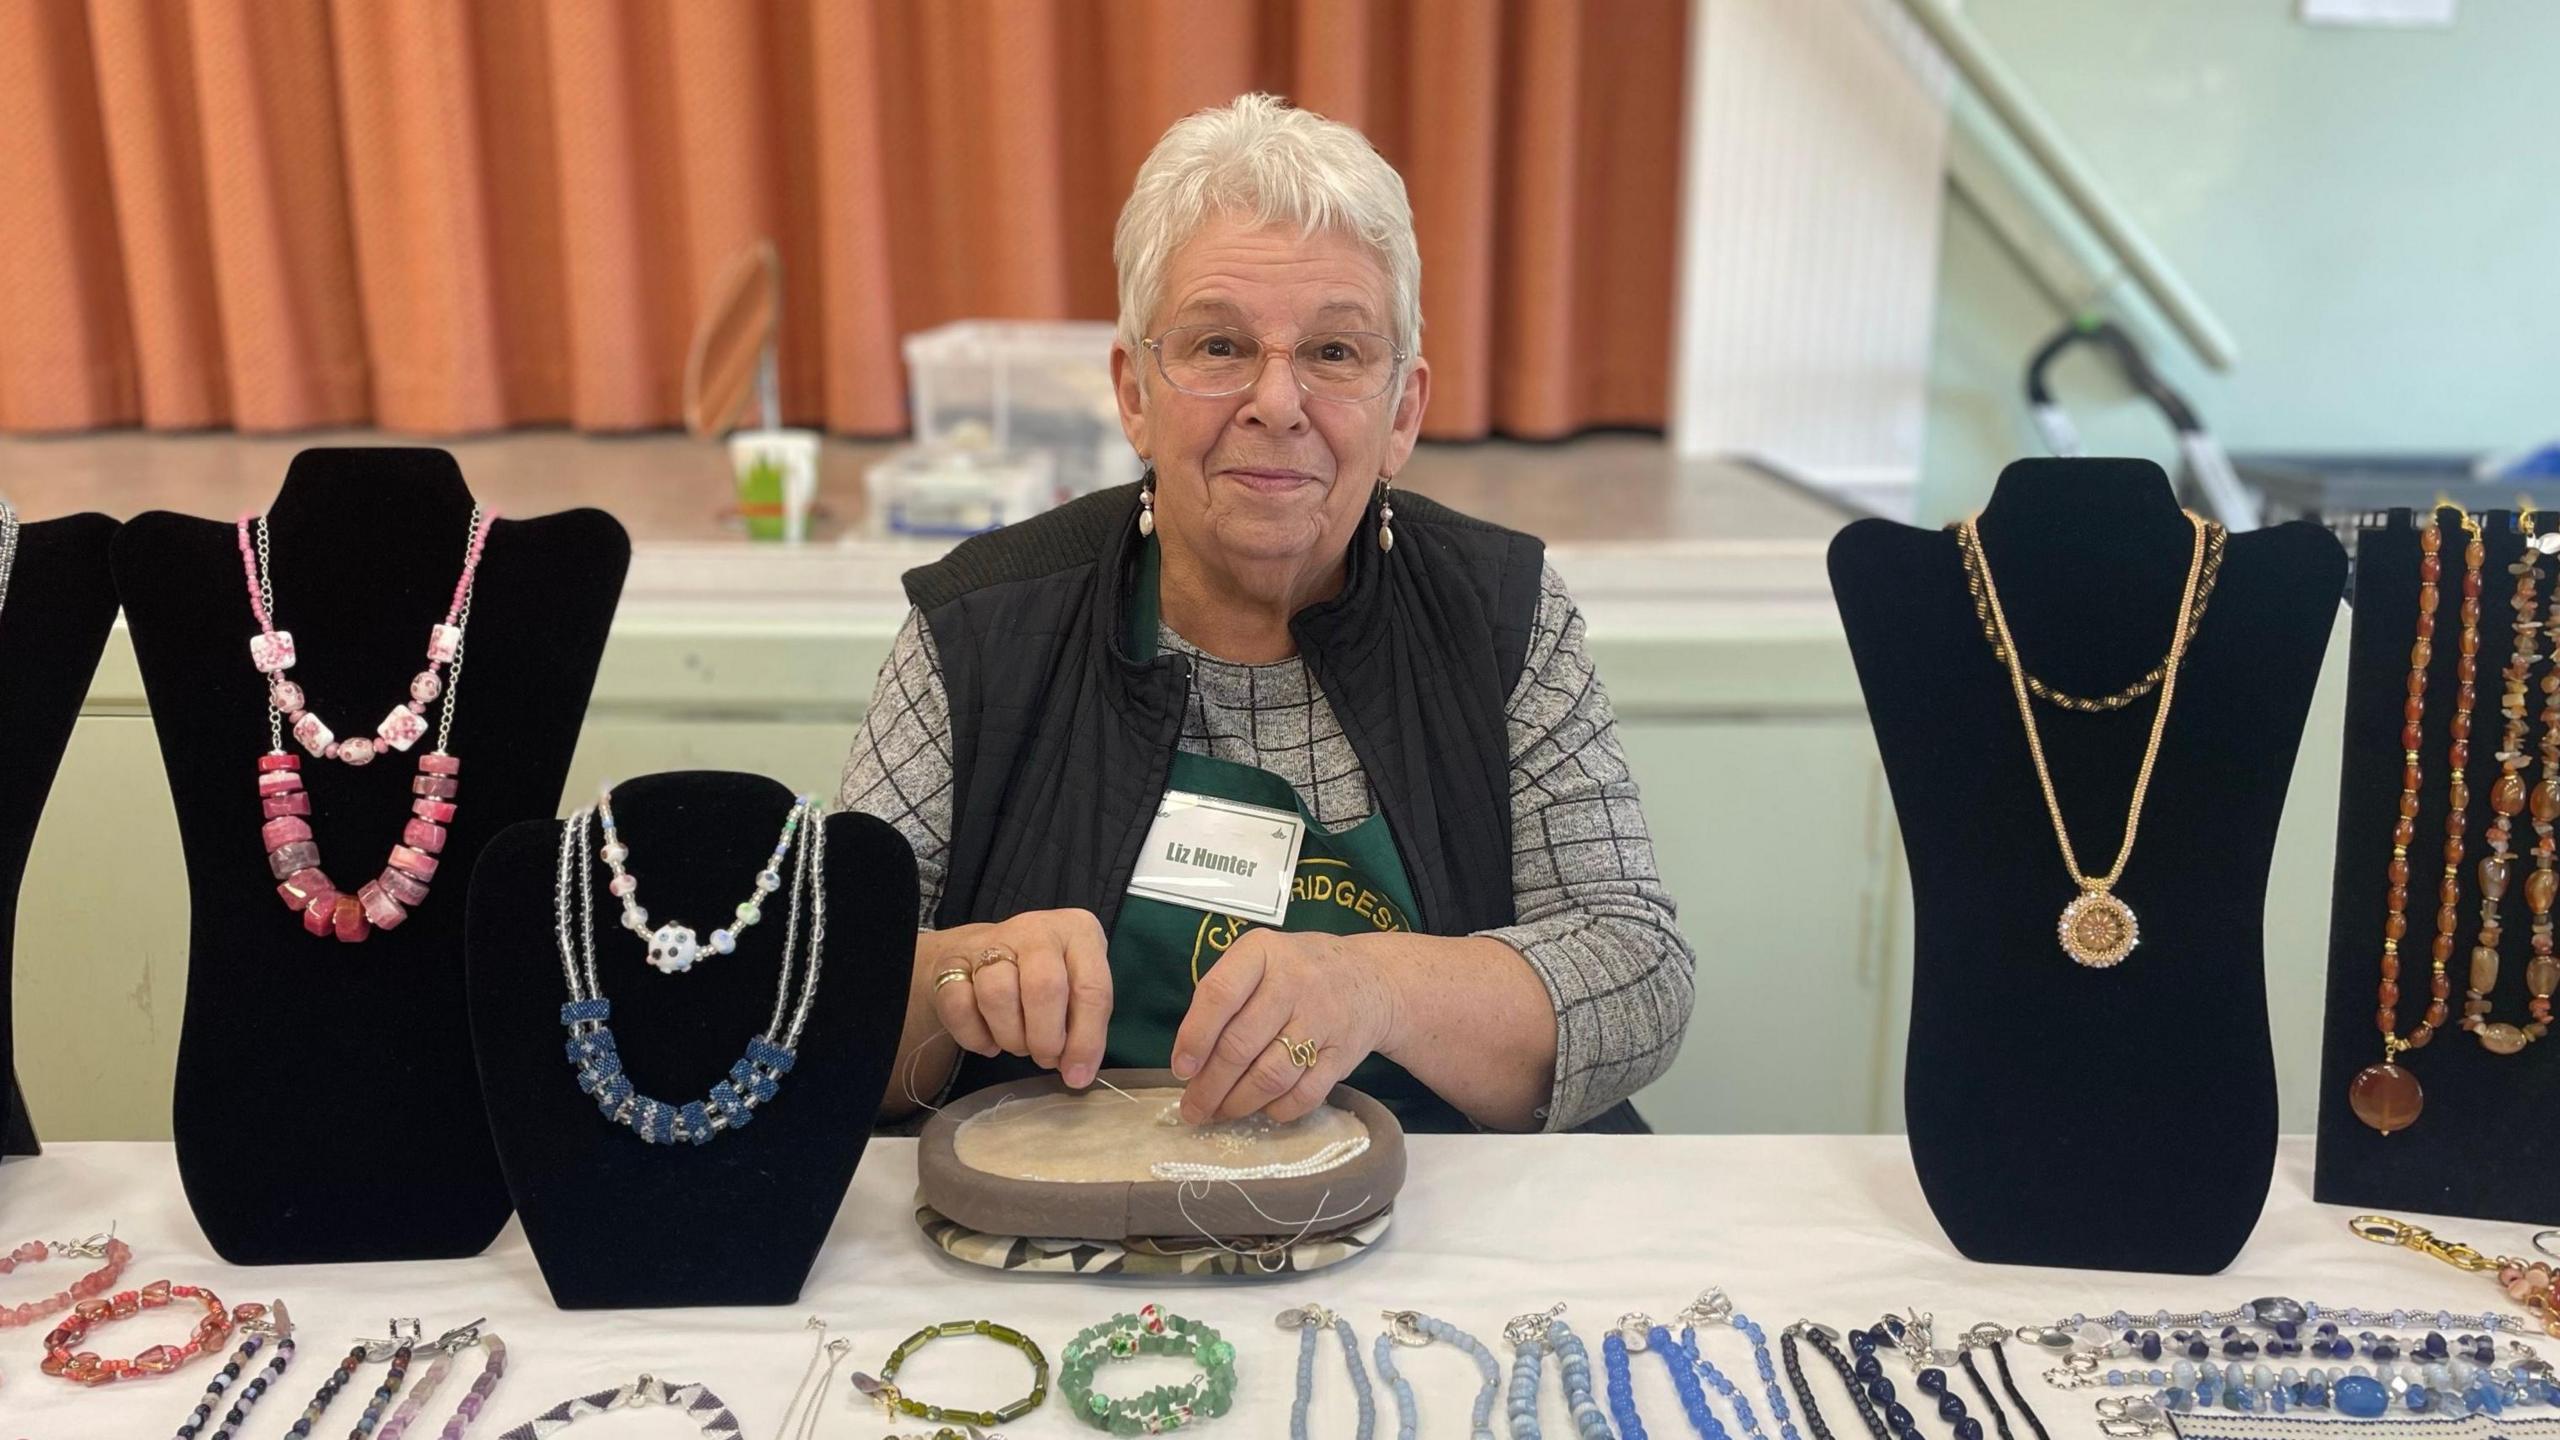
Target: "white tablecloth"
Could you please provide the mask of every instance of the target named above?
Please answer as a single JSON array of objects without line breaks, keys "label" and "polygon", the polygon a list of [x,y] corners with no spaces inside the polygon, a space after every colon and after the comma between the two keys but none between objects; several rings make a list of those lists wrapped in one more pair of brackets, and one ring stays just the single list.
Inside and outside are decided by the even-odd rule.
[{"label": "white tablecloth", "polygon": [[[1283,1281],[1127,1281],[1001,1275],[952,1262],[913,1224],[914,1141],[873,1143],[798,1305],[789,1308],[580,1312],[554,1310],[521,1232],[512,1225],[484,1256],[458,1262],[239,1269],[216,1261],[187,1211],[167,1144],[75,1143],[0,1166],[0,1246],[83,1235],[113,1223],[137,1254],[125,1286],[160,1278],[210,1285],[230,1302],[286,1298],[302,1340],[295,1366],[253,1416],[242,1440],[280,1437],[354,1336],[380,1333],[387,1314],[420,1315],[430,1332],[485,1314],[510,1345],[510,1368],[474,1438],[484,1440],[563,1399],[651,1374],[706,1383],[735,1407],[748,1440],[772,1436],[812,1350],[804,1318],[823,1315],[856,1345],[832,1386],[819,1436],[876,1437],[888,1429],[877,1406],[853,1406],[845,1377],[927,1322],[985,1316],[1023,1329],[1056,1359],[1067,1338],[1092,1322],[1152,1300],[1221,1329],[1239,1348],[1239,1403],[1211,1435],[1287,1436],[1298,1339],[1273,1327],[1279,1309],[1312,1299],[1348,1315],[1369,1345],[1384,1309],[1418,1308],[1471,1330],[1510,1363],[1498,1333],[1507,1317],[1564,1300],[1600,1371],[1600,1335],[1629,1309],[1669,1317],[1704,1285],[1722,1285],[1771,1335],[1805,1315],[1845,1327],[1914,1305],[1953,1323],[2043,1321],[2076,1312],[2226,1307],[2272,1292],[2333,1305],[2478,1309],[2501,1297],[2486,1279],[2350,1236],[2341,1210],[2310,1203],[2310,1142],[2286,1141],[2263,1222],[2233,1270],[2219,1277],[2163,1277],[1977,1266],[1958,1257],[1931,1221],[1899,1137],[1419,1137],[1393,1229],[1377,1251],[1334,1271]],[[214,1365],[202,1361],[171,1377],[87,1391],[39,1374],[40,1336],[51,1323],[0,1332],[0,1435],[49,1440],[158,1440],[186,1417]],[[1026,1366],[984,1341],[942,1341],[907,1368],[913,1390],[942,1403],[998,1405],[1019,1395]],[[1440,1346],[1398,1353],[1421,1401],[1423,1438],[1463,1436],[1477,1376],[1461,1354]],[[2066,1395],[2033,1378],[2041,1363],[2011,1346],[2020,1377],[2056,1438],[2097,1435],[2088,1392]],[[1319,1358],[1312,1436],[1351,1435],[1352,1404],[1337,1345],[1328,1337]],[[1652,1435],[1678,1440],[1689,1434],[1660,1359],[1636,1355],[1636,1394]],[[575,1438],[692,1435],[673,1415],[616,1413],[577,1426]],[[108,1326],[94,1348],[118,1356],[179,1335],[166,1315]],[[0,1279],[0,1304],[49,1294],[77,1261],[50,1260]],[[1719,1329],[1708,1350],[1770,1419],[1743,1339]],[[1092,1435],[1054,1400],[1007,1432],[1019,1440]],[[2447,1220],[2440,1231],[2512,1255],[2528,1245],[2521,1227]],[[2086,1224],[2176,1225],[2178,1217],[2119,1215],[2096,1173],[2089,1176]],[[1181,1378],[1169,1359],[1106,1368],[1118,1394]],[[322,1420],[321,1436],[347,1434],[379,1370],[367,1370]],[[1810,1368],[1838,1434],[1863,1434],[1833,1378]],[[429,1440],[478,1364],[467,1358],[412,1440]],[[1546,1376],[1546,1432],[1572,1437],[1551,1363]],[[1393,1405],[1380,1387],[1380,1437],[1393,1437]],[[2124,1163],[2144,1163],[2157,1147],[2128,1143]],[[1938,1440],[1948,1428],[1922,1410],[1923,1432]]]}]

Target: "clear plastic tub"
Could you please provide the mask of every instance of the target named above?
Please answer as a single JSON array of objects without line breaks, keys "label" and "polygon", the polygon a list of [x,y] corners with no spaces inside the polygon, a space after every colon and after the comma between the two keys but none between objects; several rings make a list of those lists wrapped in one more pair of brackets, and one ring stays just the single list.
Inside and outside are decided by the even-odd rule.
[{"label": "clear plastic tub", "polygon": [[1051,458],[1059,501],[1138,478],[1140,467],[1120,429],[1109,369],[1115,327],[1107,322],[961,321],[905,337],[903,349],[909,372],[911,416],[918,443],[942,451],[989,449],[1001,452],[1043,452]]},{"label": "clear plastic tub", "polygon": [[877,535],[956,537],[986,532],[1045,511],[1056,503],[1055,466],[1047,452],[912,446],[901,449],[865,471],[869,529]]}]

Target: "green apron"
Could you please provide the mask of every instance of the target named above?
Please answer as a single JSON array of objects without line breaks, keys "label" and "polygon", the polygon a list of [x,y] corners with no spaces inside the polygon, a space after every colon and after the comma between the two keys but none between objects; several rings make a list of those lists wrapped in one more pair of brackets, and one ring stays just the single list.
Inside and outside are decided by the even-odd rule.
[{"label": "green apron", "polygon": [[[1283,930],[1344,935],[1413,930],[1417,913],[1408,878],[1385,817],[1377,812],[1345,831],[1329,833],[1317,825],[1285,778],[1255,766],[1178,751],[1171,757],[1167,788],[1300,814],[1305,829]],[[1196,909],[1134,894],[1124,895],[1108,943],[1116,996],[1107,1044],[1107,1060],[1114,1066],[1160,1066],[1166,1063],[1198,982],[1234,942],[1262,922]],[[1346,1081],[1389,1107],[1409,1130],[1469,1129],[1461,1115],[1400,1066],[1374,1054],[1356,1066]],[[1129,653],[1143,661],[1157,654],[1159,558],[1152,542],[1143,551],[1130,610]]]}]

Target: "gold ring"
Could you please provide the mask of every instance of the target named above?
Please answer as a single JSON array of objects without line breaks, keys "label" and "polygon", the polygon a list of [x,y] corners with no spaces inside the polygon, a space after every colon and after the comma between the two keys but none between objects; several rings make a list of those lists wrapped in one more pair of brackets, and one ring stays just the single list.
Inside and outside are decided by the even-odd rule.
[{"label": "gold ring", "polygon": [[935,976],[934,989],[937,994],[947,985],[956,981],[967,981],[970,977],[970,970],[960,967],[944,969]]},{"label": "gold ring", "polygon": [[1275,1037],[1276,1042],[1283,1047],[1293,1065],[1302,1072],[1314,1068],[1320,1056],[1320,1047],[1311,1042],[1294,1040],[1283,1035]]},{"label": "gold ring", "polygon": [[987,947],[972,959],[968,968],[971,975],[990,966],[1000,963],[1017,964],[1017,957],[1008,947],[996,945]]}]

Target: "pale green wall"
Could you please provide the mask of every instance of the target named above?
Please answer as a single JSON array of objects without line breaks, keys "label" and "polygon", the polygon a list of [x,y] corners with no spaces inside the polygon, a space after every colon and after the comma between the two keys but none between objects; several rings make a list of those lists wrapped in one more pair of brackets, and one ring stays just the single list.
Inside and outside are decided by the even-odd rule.
[{"label": "pale green wall", "polygon": [[[1964,0],[1964,9],[2133,217],[2228,325],[2243,353],[2231,374],[2207,375],[2164,341],[2153,352],[2230,449],[2494,450],[2560,435],[2560,117],[2549,98],[2560,55],[2560,5],[2544,0],[2464,0],[2450,31],[2340,30],[2302,25],[2291,0]],[[1978,216],[1953,197],[1946,211],[1921,512],[1940,520],[1977,505],[2005,459],[2041,451],[2017,397],[2024,358],[2062,316],[2019,271]],[[2063,371],[2063,390],[2093,452],[2172,457],[2164,427],[2089,365]]]}]

